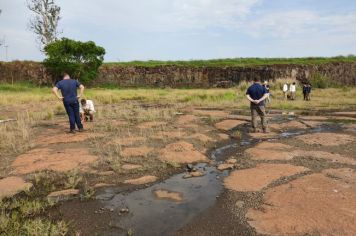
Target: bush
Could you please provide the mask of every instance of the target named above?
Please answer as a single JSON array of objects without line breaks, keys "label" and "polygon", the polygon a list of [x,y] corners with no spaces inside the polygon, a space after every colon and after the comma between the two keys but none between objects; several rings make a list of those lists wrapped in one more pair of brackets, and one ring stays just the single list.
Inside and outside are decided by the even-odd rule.
[{"label": "bush", "polygon": [[69,73],[73,78],[81,80],[83,82],[89,82],[95,79],[98,73],[98,69],[103,62],[105,53],[105,49],[96,45],[93,41],[83,42],[77,41],[65,38],[61,39],[49,44],[44,48],[47,58],[44,60],[44,64],[49,72],[50,72],[55,79],[62,75],[63,71]]},{"label": "bush", "polygon": [[330,78],[324,75],[320,74],[315,74],[311,79],[310,81],[313,88],[318,88],[323,89],[331,87],[333,87],[337,86]]}]

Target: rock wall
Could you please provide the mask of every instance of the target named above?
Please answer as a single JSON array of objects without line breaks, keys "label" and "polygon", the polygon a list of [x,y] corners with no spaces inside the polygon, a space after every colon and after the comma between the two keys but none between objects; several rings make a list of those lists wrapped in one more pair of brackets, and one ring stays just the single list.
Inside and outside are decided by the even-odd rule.
[{"label": "rock wall", "polygon": [[[146,67],[132,67],[109,65],[100,66],[99,77],[93,82],[92,86],[108,84],[124,87],[170,87],[174,88],[185,87],[198,87],[202,88],[215,87],[230,87],[235,85],[242,81],[249,81],[256,77],[260,78],[263,80],[294,79],[301,81],[308,81],[314,74],[321,74],[326,76],[339,83],[346,85],[356,85],[356,63],[327,63],[329,64],[311,65],[277,65],[246,67],[192,67],[170,66]],[[49,76],[41,63],[35,62],[18,62],[0,63],[0,82],[8,82],[29,81],[38,84],[44,85],[53,83],[54,79]]]}]

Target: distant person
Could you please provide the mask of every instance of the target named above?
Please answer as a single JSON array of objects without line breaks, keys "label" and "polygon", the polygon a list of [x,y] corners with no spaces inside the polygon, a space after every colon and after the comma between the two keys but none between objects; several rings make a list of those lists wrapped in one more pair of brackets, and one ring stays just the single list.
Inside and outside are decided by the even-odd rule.
[{"label": "distant person", "polygon": [[253,85],[252,85],[247,89],[246,96],[247,98],[250,102],[251,116],[252,132],[256,132],[257,130],[257,116],[260,116],[263,130],[263,132],[267,133],[267,124],[265,106],[265,100],[266,100],[268,96],[268,92],[265,87],[261,84],[259,79],[257,77],[254,81]]},{"label": "distant person", "polygon": [[289,84],[288,83],[284,83],[282,90],[284,95],[284,98],[286,101],[287,97],[289,88]]},{"label": "distant person", "polygon": [[291,100],[295,100],[296,98],[296,83],[294,82],[290,85],[289,89],[290,93],[290,98]]},{"label": "distant person", "polygon": [[[90,122],[93,122],[94,120],[94,113],[96,112],[94,106],[94,104],[92,100],[81,99],[80,108],[80,112],[81,122],[90,120]],[[89,116],[89,120],[88,118]]]},{"label": "distant person", "polygon": [[304,83],[303,86],[303,98],[305,102],[307,99],[308,84]]},{"label": "distant person", "polygon": [[307,92],[306,96],[306,100],[309,101],[311,100],[310,93],[311,95],[312,88],[311,84],[307,84],[307,88],[306,92]]},{"label": "distant person", "polygon": [[271,101],[270,84],[269,86],[268,81],[264,81],[263,87],[267,90],[268,96],[266,100],[265,99],[266,105],[270,103]]},{"label": "distant person", "polygon": [[[64,106],[69,118],[70,128],[70,133],[75,133],[75,126],[78,126],[77,127],[80,132],[83,131],[83,125],[82,125],[79,113],[79,104],[78,100],[83,94],[84,90],[84,86],[81,84],[76,80],[71,79],[69,75],[66,72],[63,77],[63,80],[59,81],[52,90],[53,92],[59,100],[63,101]],[[78,87],[80,89],[80,93],[81,94],[77,95],[77,91]],[[58,90],[62,90],[61,91],[62,96],[59,95]]]}]

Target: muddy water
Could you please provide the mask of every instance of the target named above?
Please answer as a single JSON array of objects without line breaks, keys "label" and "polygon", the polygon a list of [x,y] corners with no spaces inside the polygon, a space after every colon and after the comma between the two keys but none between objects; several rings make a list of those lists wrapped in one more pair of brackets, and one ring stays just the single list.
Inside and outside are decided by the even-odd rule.
[{"label": "muddy water", "polygon": [[[127,194],[119,194],[115,196],[110,200],[105,202],[105,207],[115,211],[125,208],[129,208],[129,213],[125,214],[115,225],[115,227],[133,231],[135,235],[168,235],[186,224],[194,217],[215,203],[217,198],[223,189],[220,179],[226,175],[226,173],[220,172],[214,168],[200,164],[196,167],[204,172],[206,176],[195,178],[183,179],[183,174],[178,174],[163,182],[144,189]],[[163,190],[180,194],[182,197],[182,201],[176,201],[164,198],[160,199],[154,194],[156,190]]]},{"label": "muddy water", "polygon": [[[122,213],[112,226],[113,229],[120,229],[120,231],[107,232],[102,235],[120,235],[119,232],[126,236],[128,231],[132,231],[136,235],[169,235],[174,233],[188,223],[195,217],[216,203],[218,197],[224,190],[221,180],[228,175],[228,171],[222,172],[219,171],[214,167],[199,163],[195,167],[206,174],[202,177],[183,179],[184,173],[176,175],[163,182],[159,183],[147,188],[124,194],[124,193],[115,194],[112,189],[108,188],[101,194],[96,197],[101,200],[107,210],[120,213],[120,209],[129,209],[129,213]],[[249,138],[244,131],[240,142],[232,141],[214,150],[210,153],[210,159],[218,163],[224,161],[228,157],[254,144],[259,141]],[[282,138],[289,138],[307,132],[320,132],[332,129],[336,127],[324,126],[318,128],[310,129],[301,131],[297,130],[281,133],[277,139]],[[179,202],[175,199],[163,198],[158,198],[154,192],[158,190],[162,190],[166,192],[178,194],[182,198]]]}]

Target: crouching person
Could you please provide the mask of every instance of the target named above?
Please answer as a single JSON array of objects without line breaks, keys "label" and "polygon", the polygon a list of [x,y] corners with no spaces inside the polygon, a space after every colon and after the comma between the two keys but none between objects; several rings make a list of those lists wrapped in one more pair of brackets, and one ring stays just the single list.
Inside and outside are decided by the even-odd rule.
[{"label": "crouching person", "polygon": [[94,104],[92,100],[81,99],[80,105],[80,115],[82,122],[90,120],[90,122],[93,122],[94,120],[94,115],[95,111]]}]

